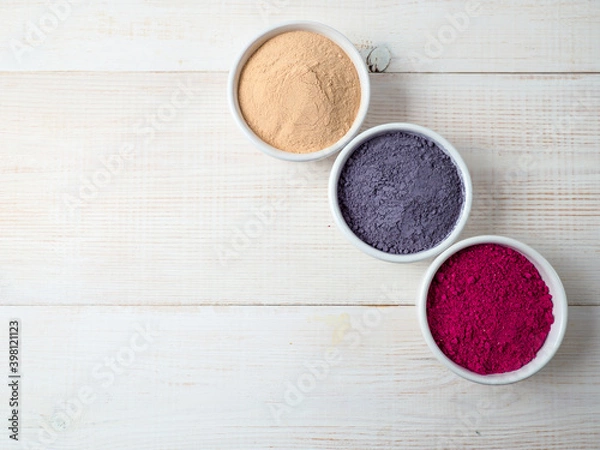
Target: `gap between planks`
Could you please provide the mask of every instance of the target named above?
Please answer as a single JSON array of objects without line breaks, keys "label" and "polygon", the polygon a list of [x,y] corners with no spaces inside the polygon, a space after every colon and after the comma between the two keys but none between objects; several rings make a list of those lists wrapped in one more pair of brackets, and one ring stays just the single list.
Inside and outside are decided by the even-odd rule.
[{"label": "gap between planks", "polygon": [[[61,304],[35,304],[31,303],[25,304],[20,304],[10,303],[0,304],[0,308],[9,307],[30,307],[35,308],[56,307],[67,308],[74,307],[78,308],[113,307],[128,307],[157,308],[170,307],[174,308],[201,307],[265,307],[269,308],[286,307],[335,307],[346,308],[350,307],[383,308],[405,307],[416,308],[419,306],[414,303],[405,303],[393,304],[389,303],[375,304],[347,303],[301,303],[297,302],[288,304],[284,303],[251,303],[229,302],[216,302],[212,303],[196,303],[174,304],[130,303],[117,304],[113,303],[107,303],[87,304],[83,303]],[[600,307],[598,304],[573,303],[568,305],[569,308],[576,307]]]},{"label": "gap between planks", "polygon": [[[184,74],[228,74],[230,71],[214,70],[216,71],[204,70],[175,70],[133,71],[129,70],[121,71],[113,70],[109,71],[95,70],[34,70],[12,71],[0,71],[0,76],[6,76],[22,74],[87,74],[91,73],[98,74]],[[415,75],[419,74],[428,75],[473,75],[477,76],[486,75],[512,75],[516,76],[527,75],[543,76],[580,75],[600,75],[599,71],[571,71],[543,72],[527,71],[523,72],[505,71],[488,71],[484,72],[452,71],[439,72],[431,71],[386,71],[384,72],[369,72],[370,75],[375,76],[390,74],[408,74]]]}]

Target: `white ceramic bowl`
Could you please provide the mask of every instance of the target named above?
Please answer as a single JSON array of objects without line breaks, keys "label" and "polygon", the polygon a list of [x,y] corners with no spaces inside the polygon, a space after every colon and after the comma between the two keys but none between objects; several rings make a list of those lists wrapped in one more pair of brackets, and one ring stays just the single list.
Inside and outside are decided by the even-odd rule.
[{"label": "white ceramic bowl", "polygon": [[[472,185],[468,168],[455,148],[445,139],[435,132],[422,126],[406,123],[390,123],[371,128],[365,131],[352,140],[337,157],[331,171],[329,182],[329,202],[333,217],[336,224],[346,238],[359,249],[371,256],[385,261],[397,263],[410,263],[436,256],[450,246],[458,237],[467,222],[472,203]],[[464,186],[464,200],[461,212],[454,228],[451,233],[434,247],[420,252],[409,254],[392,254],[377,249],[366,243],[356,236],[344,219],[340,208],[338,196],[338,183],[344,165],[353,152],[365,142],[381,134],[396,131],[401,131],[421,136],[433,141],[446,153],[450,156],[458,170]]]},{"label": "white ceramic bowl", "polygon": [[[448,249],[433,261],[423,278],[417,303],[417,307],[420,326],[427,345],[438,359],[451,370],[465,379],[482,384],[495,385],[509,384],[523,380],[533,375],[545,366],[552,358],[561,344],[566,330],[568,312],[567,299],[561,280],[556,272],[547,260],[535,250],[523,243],[507,237],[487,235],[474,237],[460,241]],[[442,352],[434,340],[429,327],[426,308],[428,294],[431,282],[441,265],[452,255],[465,248],[475,245],[490,243],[499,244],[513,249],[521,253],[536,267],[547,286],[552,297],[554,321],[546,340],[534,359],[516,371],[497,374],[484,375],[475,373],[455,363]]]},{"label": "white ceramic bowl", "polygon": [[[365,64],[356,48],[344,35],[332,28],[321,23],[309,21],[299,21],[283,23],[268,29],[257,36],[248,44],[236,59],[233,68],[230,72],[228,82],[228,102],[235,121],[240,128],[252,143],[266,154],[283,160],[299,162],[320,160],[330,156],[342,149],[358,132],[366,116],[370,99],[370,86],[369,75]],[[317,33],[328,38],[339,46],[347,55],[353,63],[358,75],[361,89],[361,99],[357,115],[350,129],[340,140],[331,146],[316,152],[297,154],[278,149],[268,144],[255,134],[246,122],[241,112],[238,100],[238,85],[241,72],[250,56],[266,41],[282,33],[299,30]]]}]

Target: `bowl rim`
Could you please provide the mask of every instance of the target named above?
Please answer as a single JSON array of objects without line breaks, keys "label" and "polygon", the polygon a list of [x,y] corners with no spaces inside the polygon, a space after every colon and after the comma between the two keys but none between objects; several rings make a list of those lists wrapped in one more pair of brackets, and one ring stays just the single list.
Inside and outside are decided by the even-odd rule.
[{"label": "bowl rim", "polygon": [[[380,260],[395,263],[410,263],[434,257],[449,247],[459,236],[467,222],[472,204],[472,183],[468,168],[461,156],[452,144],[435,131],[419,125],[403,122],[393,122],[380,125],[367,129],[353,139],[342,151],[336,159],[330,173],[328,189],[330,209],[337,227],[348,240],[356,247],[365,253]],[[417,253],[396,255],[379,250],[366,243],[356,236],[344,219],[340,208],[338,196],[338,183],[343,168],[350,155],[365,142],[381,134],[393,131],[402,131],[418,135],[434,141],[445,153],[449,155],[459,172],[464,188],[464,200],[460,215],[452,232],[435,246]]]},{"label": "bowl rim", "polygon": [[[568,316],[568,306],[566,294],[564,287],[557,273],[550,263],[538,252],[526,244],[513,238],[496,235],[479,235],[459,241],[438,256],[429,266],[422,279],[417,301],[417,313],[422,334],[428,346],[437,359],[456,374],[470,381],[487,385],[500,385],[511,384],[529,378],[542,369],[555,355],[563,340],[566,331]],[[475,373],[457,364],[445,355],[437,345],[431,333],[427,318],[426,305],[430,284],[441,265],[453,255],[463,249],[480,244],[499,244],[513,249],[525,256],[538,270],[544,274],[543,279],[552,291],[552,295],[554,322],[546,340],[534,358],[524,366],[514,371],[497,374],[483,375]],[[556,326],[558,331],[553,340],[549,341],[550,334]]]},{"label": "bowl rim", "polygon": [[[303,20],[301,21],[286,21],[267,28],[253,37],[245,46],[236,58],[228,76],[227,89],[228,104],[234,120],[243,133],[255,146],[268,155],[283,160],[294,162],[317,161],[328,157],[340,151],[359,131],[367,114],[371,94],[369,72],[359,52],[349,39],[340,32],[330,26],[315,21]],[[262,140],[248,125],[242,115],[237,95],[239,79],[242,70],[247,61],[264,42],[280,34],[290,31],[301,31],[314,32],[328,38],[340,47],[351,60],[359,78],[361,100],[357,114],[351,127],[343,137],[331,146],[315,152],[301,154],[288,152],[274,147]]]}]

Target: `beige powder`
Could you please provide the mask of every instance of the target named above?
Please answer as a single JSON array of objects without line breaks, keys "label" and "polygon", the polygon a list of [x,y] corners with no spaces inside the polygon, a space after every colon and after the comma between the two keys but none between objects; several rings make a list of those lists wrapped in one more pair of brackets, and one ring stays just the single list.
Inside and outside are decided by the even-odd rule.
[{"label": "beige powder", "polygon": [[329,147],[346,134],[357,116],[361,97],[359,78],[353,63],[342,49],[329,39],[316,33],[304,31],[291,31],[276,36],[267,41],[249,58],[240,75],[238,94],[240,108],[246,122],[259,137],[273,147],[292,153],[310,153]]}]

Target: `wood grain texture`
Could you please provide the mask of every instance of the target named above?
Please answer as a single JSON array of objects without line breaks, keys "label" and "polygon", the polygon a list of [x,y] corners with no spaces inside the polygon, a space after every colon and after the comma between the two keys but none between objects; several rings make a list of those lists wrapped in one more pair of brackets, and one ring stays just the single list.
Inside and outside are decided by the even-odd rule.
[{"label": "wood grain texture", "polygon": [[[427,262],[400,266],[375,261],[348,244],[334,226],[328,208],[326,186],[332,160],[311,164],[294,164],[273,160],[253,148],[235,127],[227,109],[224,73],[85,73],[5,74],[0,77],[0,234],[0,293],[3,304],[26,305],[358,304],[413,304]],[[475,190],[473,210],[463,237],[481,234],[503,234],[525,241],[547,257],[563,279],[571,305],[600,305],[600,134],[600,75],[441,75],[381,74],[372,76],[373,100],[365,127],[394,120],[423,124],[441,133],[459,149],[471,171]]]},{"label": "wood grain texture", "polygon": [[[0,330],[6,334],[9,319],[21,320],[22,422],[20,446],[0,434],[0,449],[112,450],[281,449],[595,449],[600,441],[600,277],[600,2],[593,0],[502,1],[481,3],[475,12],[471,1],[258,1],[126,0],[118,2],[67,0],[3,0],[0,4]],[[395,120],[426,125],[448,138],[465,158],[474,181],[474,205],[462,238],[480,234],[502,234],[525,241],[545,255],[561,275],[569,300],[569,324],[563,345],[549,365],[533,378],[511,386],[481,386],[459,379],[435,360],[421,336],[414,306],[418,284],[429,262],[399,266],[376,261],[355,250],[336,230],[327,207],[326,186],[332,159],[312,164],[288,164],[259,154],[235,127],[225,104],[226,71],[247,41],[264,28],[286,20],[319,20],[346,34],[364,57],[377,45],[391,50],[390,73],[372,75],[372,102],[364,128]],[[8,400],[9,386],[1,382],[0,397]],[[9,411],[2,401],[0,417]]]},{"label": "wood grain texture", "polygon": [[296,2],[288,0],[218,1],[173,0],[169,2],[136,0],[105,2],[90,0],[70,0],[73,6],[54,11],[48,4],[62,4],[67,0],[3,0],[0,5],[0,16],[4,25],[0,29],[0,70],[9,71],[107,71],[226,71],[247,41],[266,27],[288,20],[316,20],[329,24],[348,36],[365,55],[375,46],[384,45],[392,52],[392,61],[388,70],[397,72],[600,72],[600,3],[594,0],[501,1],[491,2],[466,0],[388,1],[366,2],[361,0]]},{"label": "wood grain texture", "polygon": [[[58,428],[54,438],[42,434],[55,449],[109,448],[119,450],[268,448],[289,449],[379,449],[402,448],[454,449],[537,449],[594,448],[600,438],[596,420],[600,410],[600,307],[571,307],[570,321],[564,344],[549,365],[533,378],[514,385],[494,387],[476,385],[458,378],[435,360],[420,335],[414,307],[343,307],[1,307],[0,324],[15,316],[21,319],[23,389],[25,406],[23,440],[28,446],[38,442],[44,426]],[[304,386],[302,397],[284,397],[291,386]],[[87,388],[90,401],[76,408],[80,390]],[[140,328],[150,330],[150,339],[134,339]],[[322,369],[326,355],[336,355],[328,369]],[[319,378],[310,379],[310,366],[320,369]],[[67,403],[72,409],[72,419],[63,418]],[[7,399],[9,389],[3,382],[0,392]],[[132,341],[137,350],[131,357]]]}]

